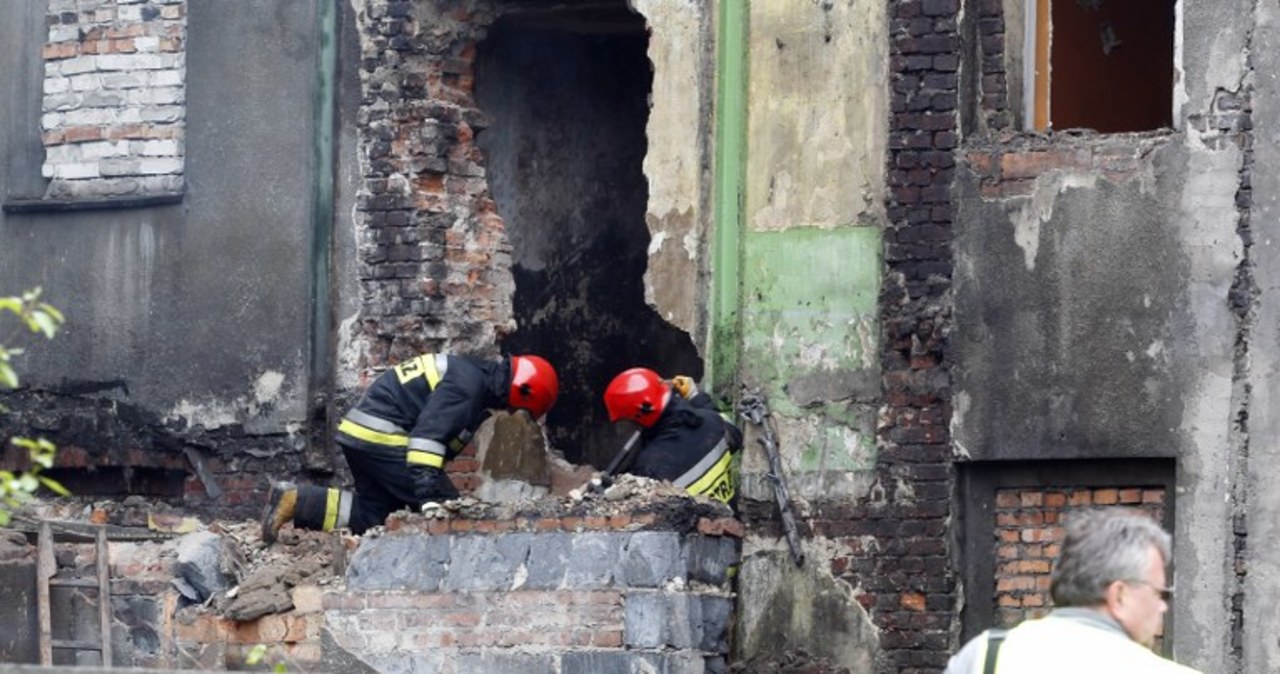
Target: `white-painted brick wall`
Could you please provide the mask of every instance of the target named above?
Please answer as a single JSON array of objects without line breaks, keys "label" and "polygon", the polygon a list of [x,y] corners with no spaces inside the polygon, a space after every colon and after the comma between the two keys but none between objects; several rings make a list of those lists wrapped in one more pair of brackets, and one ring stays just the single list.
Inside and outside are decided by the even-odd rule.
[{"label": "white-painted brick wall", "polygon": [[40,121],[47,154],[41,173],[51,180],[47,193],[50,198],[88,198],[177,192],[184,189],[185,55],[187,0],[47,0],[48,40],[45,51],[44,113]]}]

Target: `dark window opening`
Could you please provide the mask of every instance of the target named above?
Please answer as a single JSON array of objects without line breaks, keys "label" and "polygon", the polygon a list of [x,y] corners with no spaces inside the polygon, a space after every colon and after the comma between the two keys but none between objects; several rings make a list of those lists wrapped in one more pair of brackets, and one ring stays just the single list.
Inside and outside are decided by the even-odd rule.
[{"label": "dark window opening", "polygon": [[1034,49],[1033,116],[1035,129],[1087,128],[1106,133],[1148,131],[1172,126],[1175,11],[1174,0],[1036,0],[1034,40],[1027,41]]},{"label": "dark window opening", "polygon": [[647,149],[646,127],[653,74],[647,55],[648,38],[644,18],[628,9],[625,0],[575,10],[519,5],[492,26],[477,52],[476,98],[492,123],[476,139],[485,154],[490,187],[511,242],[515,291],[513,300],[518,329],[502,342],[505,353],[541,353],[555,364],[561,376],[561,395],[547,421],[549,440],[569,461],[604,466],[621,444],[620,431],[609,424],[601,395],[611,377],[630,366],[649,366],[663,375],[688,374],[700,378],[704,368],[689,335],[665,322],[644,300],[643,276],[647,267],[650,237],[645,220],[648,193],[642,165]]}]

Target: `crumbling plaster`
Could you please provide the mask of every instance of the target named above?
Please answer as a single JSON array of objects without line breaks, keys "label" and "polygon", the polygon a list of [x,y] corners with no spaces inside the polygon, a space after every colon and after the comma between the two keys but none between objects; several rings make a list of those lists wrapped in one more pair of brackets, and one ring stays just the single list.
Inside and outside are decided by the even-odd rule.
[{"label": "crumbling plaster", "polygon": [[794,564],[785,542],[756,536],[745,540],[737,593],[752,600],[738,602],[737,647],[741,653],[766,654],[802,650],[854,672],[872,672],[878,648],[877,631],[865,609],[855,600],[853,588],[827,571],[831,558],[839,554],[834,544],[823,539],[809,539],[804,544],[806,563],[803,568]]},{"label": "crumbling plaster", "polygon": [[802,226],[828,228],[878,221],[883,217],[888,103],[885,88],[888,68],[885,3],[869,0],[816,3],[801,0],[753,3],[750,9],[748,169],[746,179],[746,220],[753,231],[778,231]]},{"label": "crumbling plaster", "polygon": [[648,53],[653,69],[647,134],[648,148],[642,165],[649,188],[646,220],[651,236],[648,270],[645,275],[645,299],[669,323],[693,335],[696,344],[705,352],[706,313],[709,265],[707,251],[711,229],[708,215],[711,196],[710,165],[714,54],[711,27],[715,17],[714,4],[684,0],[630,0],[630,6],[644,16],[650,30]]},{"label": "crumbling plaster", "polygon": [[1280,2],[1259,2],[1254,5],[1258,22],[1249,48],[1254,70],[1248,82],[1253,88],[1253,127],[1262,131],[1253,146],[1255,169],[1252,174],[1252,220],[1254,243],[1252,250],[1256,287],[1261,291],[1257,296],[1249,355],[1250,367],[1247,380],[1252,396],[1249,404],[1246,507],[1242,509],[1247,526],[1249,543],[1243,560],[1248,573],[1244,580],[1244,621],[1254,633],[1243,641],[1243,672],[1255,674],[1280,670],[1280,643],[1274,636],[1280,632],[1280,609],[1275,600],[1276,588],[1280,586],[1280,552],[1272,543],[1280,533],[1280,406],[1280,352],[1280,301],[1275,292],[1280,286],[1280,177],[1280,148],[1276,142],[1280,127],[1280,87],[1277,82],[1276,54],[1280,54]]}]

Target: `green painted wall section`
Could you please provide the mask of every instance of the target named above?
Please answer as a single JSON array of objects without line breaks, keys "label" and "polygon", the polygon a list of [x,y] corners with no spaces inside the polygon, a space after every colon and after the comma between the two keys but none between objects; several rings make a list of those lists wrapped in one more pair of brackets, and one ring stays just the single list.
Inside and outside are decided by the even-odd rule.
[{"label": "green painted wall section", "polygon": [[874,406],[879,393],[878,299],[881,270],[881,233],[878,227],[852,226],[833,229],[799,228],[778,231],[748,232],[743,234],[742,299],[743,320],[742,381],[766,392],[772,411],[798,425],[789,435],[804,445],[793,449],[788,461],[796,470],[866,470],[875,459]]}]

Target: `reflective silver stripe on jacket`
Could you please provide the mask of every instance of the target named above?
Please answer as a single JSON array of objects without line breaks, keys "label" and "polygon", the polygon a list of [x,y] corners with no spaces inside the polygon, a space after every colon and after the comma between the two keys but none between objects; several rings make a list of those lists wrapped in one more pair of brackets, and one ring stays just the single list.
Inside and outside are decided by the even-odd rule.
[{"label": "reflective silver stripe on jacket", "polygon": [[713,447],[712,451],[703,457],[697,464],[673,481],[675,485],[681,488],[687,488],[695,482],[719,461],[728,450],[727,434]]},{"label": "reflective silver stripe on jacket", "polygon": [[448,356],[445,354],[434,354],[435,365],[438,374],[441,380],[443,379],[447,372],[448,366]]},{"label": "reflective silver stripe on jacket", "polygon": [[371,430],[389,434],[406,435],[407,433],[404,429],[392,422],[356,409],[352,409],[345,414],[344,418]]},{"label": "reflective silver stripe on jacket", "polygon": [[423,438],[409,438],[408,447],[411,450],[423,451],[441,456],[447,456],[447,450],[445,445],[439,441]]}]

